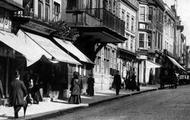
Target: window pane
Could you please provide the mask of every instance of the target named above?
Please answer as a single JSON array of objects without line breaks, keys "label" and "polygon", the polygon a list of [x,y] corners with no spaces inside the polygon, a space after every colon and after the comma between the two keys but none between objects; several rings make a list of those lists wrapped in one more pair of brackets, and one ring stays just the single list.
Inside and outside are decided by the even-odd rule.
[{"label": "window pane", "polygon": [[145,8],[146,7],[142,6],[140,8],[140,19],[141,21],[145,21]]},{"label": "window pane", "polygon": [[48,21],[49,21],[49,5],[46,4],[45,9],[45,20]]},{"label": "window pane", "polygon": [[143,47],[144,49],[144,35],[145,34],[141,33],[139,35],[139,47]]}]

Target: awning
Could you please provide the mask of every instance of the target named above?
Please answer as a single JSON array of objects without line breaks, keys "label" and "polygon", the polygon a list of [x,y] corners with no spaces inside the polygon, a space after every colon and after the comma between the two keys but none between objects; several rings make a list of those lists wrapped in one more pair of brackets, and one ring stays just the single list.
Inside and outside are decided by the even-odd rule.
[{"label": "awning", "polygon": [[148,60],[146,60],[146,68],[160,68],[162,66],[158,64]]},{"label": "awning", "polygon": [[25,36],[23,36],[23,32],[19,30],[18,35],[17,37],[15,34],[3,31],[0,30],[0,41],[2,42],[11,48],[22,54],[26,59],[27,61],[27,66],[29,66],[39,60],[42,56],[43,55],[44,55],[48,58],[51,58],[51,56],[42,49],[34,42],[30,40],[25,38]]},{"label": "awning", "polygon": [[27,32],[25,32],[26,35],[37,44],[42,48],[48,53],[52,56],[57,60],[61,62],[65,62],[67,63],[81,65],[81,63],[76,60],[62,50],[51,41],[47,38],[34,34]]},{"label": "awning", "polygon": [[179,68],[185,71],[185,69],[174,59],[168,56],[167,56],[172,63]]},{"label": "awning", "polygon": [[77,48],[69,41],[59,39],[54,37],[54,40],[62,47],[75,56],[81,61],[87,63],[95,64],[85,55]]}]

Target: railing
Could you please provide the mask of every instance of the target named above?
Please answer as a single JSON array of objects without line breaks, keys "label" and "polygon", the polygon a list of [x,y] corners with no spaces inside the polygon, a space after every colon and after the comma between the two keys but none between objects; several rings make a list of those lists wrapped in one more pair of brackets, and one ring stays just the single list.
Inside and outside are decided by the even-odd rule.
[{"label": "railing", "polygon": [[14,17],[30,18],[33,19],[47,23],[51,22],[55,22],[54,18],[53,20],[50,20],[50,17],[46,18],[44,16],[40,16],[35,14],[34,13],[32,9],[31,9],[27,11],[19,11],[14,13]]},{"label": "railing", "polygon": [[94,8],[92,9],[86,9],[86,13],[100,20],[102,26],[105,26],[121,34],[122,35],[124,35],[125,26],[125,22],[119,18],[118,17],[107,10],[102,8]]},{"label": "railing", "polygon": [[[68,9],[67,14],[70,15],[70,20],[69,18],[68,22],[73,21],[75,25],[82,25],[95,26],[106,27],[124,36],[125,28],[125,22],[115,15],[109,11],[105,9],[101,8],[88,8],[90,9],[80,10],[69,10]],[[76,17],[73,17],[74,16]],[[93,21],[95,22],[92,22]],[[94,24],[95,23],[97,24]]]}]

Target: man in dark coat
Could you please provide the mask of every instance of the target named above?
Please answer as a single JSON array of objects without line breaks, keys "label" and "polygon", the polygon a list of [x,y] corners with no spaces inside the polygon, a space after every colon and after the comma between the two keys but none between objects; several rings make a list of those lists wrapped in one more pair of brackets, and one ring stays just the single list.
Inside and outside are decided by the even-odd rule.
[{"label": "man in dark coat", "polygon": [[15,76],[17,77],[11,82],[10,97],[10,103],[12,107],[13,105],[14,109],[14,114],[15,118],[18,118],[18,113],[22,106],[24,109],[24,114],[25,116],[26,108],[24,98],[27,94],[27,90],[23,82],[24,81],[20,81],[20,76],[18,72],[17,71]]},{"label": "man in dark coat", "polygon": [[94,82],[95,82],[92,74],[89,74],[89,77],[87,81],[88,86],[87,89],[87,94],[90,96],[94,96]]},{"label": "man in dark coat", "polygon": [[114,79],[113,83],[115,87],[116,91],[116,95],[119,95],[119,92],[121,88],[121,78],[119,74],[119,71],[116,71],[118,72],[114,75]]}]

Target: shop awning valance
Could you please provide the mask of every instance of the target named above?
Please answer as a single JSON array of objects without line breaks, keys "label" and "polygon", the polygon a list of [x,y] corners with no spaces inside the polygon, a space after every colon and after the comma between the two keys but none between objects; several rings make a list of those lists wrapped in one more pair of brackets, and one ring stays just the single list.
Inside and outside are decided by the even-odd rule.
[{"label": "shop awning valance", "polygon": [[146,60],[146,68],[160,68],[162,66],[158,64],[148,60]]},{"label": "shop awning valance", "polygon": [[185,69],[174,59],[168,56],[167,56],[172,63],[179,68],[185,71]]},{"label": "shop awning valance", "polygon": [[77,48],[69,41],[64,40],[60,39],[54,37],[54,40],[62,47],[75,56],[81,61],[86,63],[95,64],[85,55]]},{"label": "shop awning valance", "polygon": [[81,63],[76,60],[72,57],[62,50],[57,46],[49,39],[41,36],[39,35],[33,34],[28,32],[24,32],[27,36],[42,48],[48,53],[52,56],[58,61],[67,63],[81,65]]}]

